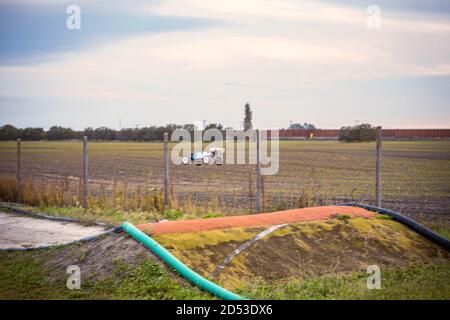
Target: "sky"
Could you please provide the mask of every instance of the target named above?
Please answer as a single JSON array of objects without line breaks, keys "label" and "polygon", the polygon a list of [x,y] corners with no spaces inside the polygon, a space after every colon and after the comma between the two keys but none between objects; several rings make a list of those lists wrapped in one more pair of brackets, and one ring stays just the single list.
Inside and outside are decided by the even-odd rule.
[{"label": "sky", "polygon": [[[9,123],[19,127],[49,127],[53,125],[69,126],[75,129],[104,126],[113,128],[186,123],[217,122],[240,129],[246,102],[252,107],[254,127],[275,129],[289,126],[289,122],[310,122],[321,128],[336,128],[363,122],[390,128],[450,128],[450,2],[437,0],[426,1],[418,0],[340,0],[305,1],[291,0],[138,0],[132,1],[70,0],[0,0],[0,125]],[[68,6],[73,4],[80,8],[80,29],[70,30],[66,25]],[[373,11],[367,11],[370,4],[379,7],[380,28],[373,28]]]}]

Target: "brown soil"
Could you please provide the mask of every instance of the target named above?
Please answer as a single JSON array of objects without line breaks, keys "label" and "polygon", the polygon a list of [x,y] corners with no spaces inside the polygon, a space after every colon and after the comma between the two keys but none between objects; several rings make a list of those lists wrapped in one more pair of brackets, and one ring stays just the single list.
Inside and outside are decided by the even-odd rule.
[{"label": "brown soil", "polygon": [[[88,279],[93,281],[100,280],[112,275],[113,272],[117,272],[121,265],[126,264],[133,264],[137,265],[147,259],[157,259],[155,255],[145,247],[126,234],[121,232],[119,233],[106,236],[100,239],[66,247],[56,247],[53,249],[48,249],[44,266],[49,269],[54,271],[57,276],[66,272],[68,266],[73,265],[79,266],[84,279]],[[40,256],[40,251],[36,251],[36,255]]]},{"label": "brown soil", "polygon": [[345,206],[325,206],[319,207],[296,209],[253,215],[234,216],[206,219],[175,221],[171,221],[148,224],[141,224],[136,227],[151,235],[192,232],[230,228],[237,227],[250,227],[267,226],[279,224],[301,222],[326,220],[332,218],[338,214],[343,215],[347,215],[351,217],[374,217],[376,214],[361,208]]}]

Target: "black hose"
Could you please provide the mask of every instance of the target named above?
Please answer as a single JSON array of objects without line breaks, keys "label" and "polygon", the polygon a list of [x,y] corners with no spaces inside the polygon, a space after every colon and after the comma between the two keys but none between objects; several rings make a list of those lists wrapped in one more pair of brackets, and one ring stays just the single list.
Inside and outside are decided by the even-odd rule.
[{"label": "black hose", "polygon": [[443,247],[448,251],[450,251],[450,240],[438,234],[430,229],[410,218],[400,213],[382,208],[370,205],[355,203],[340,204],[346,206],[354,206],[359,207],[382,214],[389,216],[395,220],[407,226],[428,239]]}]

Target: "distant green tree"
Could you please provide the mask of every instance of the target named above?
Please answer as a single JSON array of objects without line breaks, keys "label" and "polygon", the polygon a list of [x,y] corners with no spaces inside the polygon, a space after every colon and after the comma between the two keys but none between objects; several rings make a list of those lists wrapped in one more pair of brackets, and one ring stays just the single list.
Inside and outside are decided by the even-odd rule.
[{"label": "distant green tree", "polygon": [[79,135],[70,128],[67,128],[59,126],[52,126],[46,133],[46,138],[49,140],[66,140],[79,138]]},{"label": "distant green tree", "polygon": [[130,128],[123,128],[118,132],[117,137],[117,139],[126,141],[129,140],[137,140],[137,138],[136,129]]},{"label": "distant green tree", "polygon": [[0,140],[4,140],[2,141],[9,140],[15,140],[21,137],[21,130],[11,125],[7,124],[3,125],[5,126],[0,127]]},{"label": "distant green tree", "polygon": [[44,138],[45,134],[45,130],[44,132],[43,128],[33,128],[29,127],[24,129],[23,128],[22,134],[21,136],[23,140],[34,141],[38,141]]},{"label": "distant green tree", "polygon": [[339,140],[347,142],[353,142],[376,141],[376,128],[368,124],[360,124],[362,125],[355,126],[341,127],[339,135]]},{"label": "distant green tree", "polygon": [[85,128],[83,132],[83,136],[87,136],[89,140],[93,139],[94,135],[94,129],[92,127],[89,127]]},{"label": "distant green tree", "polygon": [[223,125],[219,123],[208,123],[210,124],[206,125],[205,130],[215,128],[213,129],[223,130]]},{"label": "distant green tree", "polygon": [[100,128],[96,128],[93,132],[93,136],[91,138],[95,140],[115,140],[116,136],[116,131],[112,129],[105,127],[98,127]]},{"label": "distant green tree", "polygon": [[291,124],[288,128],[290,130],[314,130],[316,129],[315,125],[314,125],[310,123],[304,122],[303,124],[299,123],[295,123]]},{"label": "distant green tree", "polygon": [[243,122],[244,130],[246,131],[253,128],[252,121],[252,112],[249,103],[246,103],[245,107],[244,124]]}]

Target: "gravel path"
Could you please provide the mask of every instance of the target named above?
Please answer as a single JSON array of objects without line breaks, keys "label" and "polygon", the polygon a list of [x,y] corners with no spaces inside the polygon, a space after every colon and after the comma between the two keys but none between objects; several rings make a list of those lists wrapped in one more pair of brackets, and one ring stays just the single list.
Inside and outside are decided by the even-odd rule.
[{"label": "gravel path", "polygon": [[71,222],[64,222],[28,217],[8,213],[0,212],[0,249],[13,248],[27,248],[66,243],[104,232],[105,228],[98,226],[86,226]]}]

